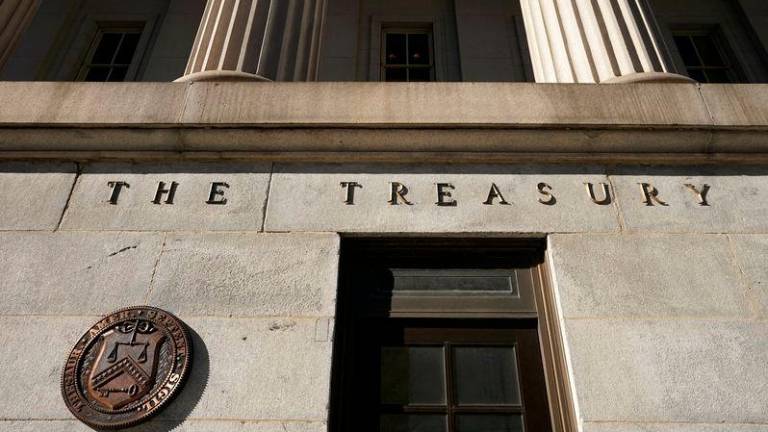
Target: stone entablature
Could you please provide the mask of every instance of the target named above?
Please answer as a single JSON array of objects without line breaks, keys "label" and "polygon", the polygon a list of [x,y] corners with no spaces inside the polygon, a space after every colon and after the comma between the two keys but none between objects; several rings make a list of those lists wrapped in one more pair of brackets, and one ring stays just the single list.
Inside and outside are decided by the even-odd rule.
[{"label": "stone entablature", "polygon": [[[1,163],[0,176],[6,192],[1,196],[0,230],[151,231],[219,231],[447,233],[535,233],[649,231],[660,232],[743,233],[768,232],[768,223],[763,216],[768,204],[768,170],[763,167],[722,168],[704,167],[579,167],[532,165],[465,165],[459,166],[327,164],[186,163],[170,165],[154,163],[131,164],[119,163],[60,164],[50,163]],[[31,199],[20,200],[12,191],[24,191]]]},{"label": "stone entablature", "polygon": [[582,163],[617,161],[644,163],[658,161],[660,156],[675,164],[706,163],[717,160],[728,162],[757,162],[766,151],[765,138],[768,128],[768,85],[639,84],[606,86],[475,83],[380,84],[376,83],[247,83],[141,84],[0,83],[0,100],[15,101],[0,106],[0,158],[44,157],[78,159],[168,157],[223,158],[260,158],[266,160],[357,160],[408,162],[444,159],[443,162],[518,162],[572,160]]}]

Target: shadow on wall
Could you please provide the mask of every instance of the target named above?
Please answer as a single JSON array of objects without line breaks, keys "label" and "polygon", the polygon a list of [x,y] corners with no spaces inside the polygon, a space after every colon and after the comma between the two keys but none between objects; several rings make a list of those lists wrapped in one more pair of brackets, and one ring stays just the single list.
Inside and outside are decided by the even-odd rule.
[{"label": "shadow on wall", "polygon": [[186,383],[173,401],[155,417],[140,425],[122,430],[126,432],[169,432],[177,428],[187,419],[199,402],[208,384],[210,368],[208,350],[203,340],[198,333],[187,325],[192,345],[192,360],[190,372]]}]

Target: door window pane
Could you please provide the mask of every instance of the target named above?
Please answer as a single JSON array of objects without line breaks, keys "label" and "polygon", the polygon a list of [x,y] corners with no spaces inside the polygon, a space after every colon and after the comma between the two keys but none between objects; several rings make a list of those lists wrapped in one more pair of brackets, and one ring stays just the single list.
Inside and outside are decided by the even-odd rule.
[{"label": "door window pane", "polygon": [[521,401],[519,388],[515,347],[455,347],[454,352],[454,368],[456,379],[456,387],[457,401],[459,405],[520,405]]},{"label": "door window pane", "polygon": [[447,429],[445,416],[441,415],[432,415],[388,414],[380,416],[380,432],[445,432]]},{"label": "door window pane", "polygon": [[457,432],[524,432],[522,415],[458,415],[456,420],[457,428]]},{"label": "door window pane", "polygon": [[442,347],[381,347],[381,400],[382,404],[417,405],[438,405],[445,404],[445,386],[443,352]]}]

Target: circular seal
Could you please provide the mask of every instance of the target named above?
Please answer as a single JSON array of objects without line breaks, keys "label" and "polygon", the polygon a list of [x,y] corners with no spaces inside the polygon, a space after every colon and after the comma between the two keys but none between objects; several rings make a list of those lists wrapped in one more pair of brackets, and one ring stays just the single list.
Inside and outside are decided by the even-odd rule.
[{"label": "circular seal", "polygon": [[191,362],[191,345],[185,326],[178,318],[163,310],[146,306],[139,306],[119,310],[105,317],[91,327],[80,339],[70,353],[63,370],[61,387],[63,397],[69,410],[81,421],[95,428],[112,429],[128,427],[146,420],[167,404],[183,385]]}]

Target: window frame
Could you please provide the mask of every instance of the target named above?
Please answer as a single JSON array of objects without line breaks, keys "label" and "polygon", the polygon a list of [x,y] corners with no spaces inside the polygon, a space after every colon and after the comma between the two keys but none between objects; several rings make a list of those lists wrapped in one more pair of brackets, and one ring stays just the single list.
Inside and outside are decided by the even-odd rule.
[{"label": "window frame", "polygon": [[[336,335],[334,344],[330,430],[336,432],[354,430],[360,426],[354,413],[361,411],[355,405],[359,397],[355,384],[360,385],[359,375],[367,366],[369,374],[375,361],[371,343],[382,345],[374,330],[383,326],[400,326],[412,324],[429,328],[441,326],[467,328],[482,326],[499,329],[528,328],[537,332],[538,349],[535,354],[541,362],[546,389],[545,398],[549,407],[549,419],[553,432],[575,432],[575,416],[554,297],[551,291],[544,251],[544,243],[538,240],[492,239],[439,239],[431,238],[399,239],[355,239],[343,239],[342,245],[340,290],[337,302]],[[497,265],[494,259],[515,261],[517,268],[529,268],[535,300],[532,310],[509,311],[505,306],[491,307],[468,314],[459,309],[414,313],[383,309],[360,306],[371,301],[367,294],[361,296],[360,280],[356,275],[375,272],[366,262],[387,266],[387,257],[397,256],[396,263],[406,260],[424,260],[414,264],[431,263],[450,267],[450,257],[467,256],[465,265],[492,268]],[[367,406],[379,408],[369,394]],[[361,340],[366,340],[367,348],[360,349]],[[369,408],[367,415],[374,416]]]},{"label": "window frame", "polygon": [[[386,81],[386,73],[387,69],[406,69],[406,82],[432,82],[436,81],[436,70],[434,40],[434,32],[430,23],[426,25],[405,27],[401,26],[386,26],[382,29],[380,42],[381,52],[379,63],[380,64],[379,81],[386,82],[397,82],[395,81]],[[408,63],[408,56],[409,52],[408,45],[408,36],[414,34],[427,34],[429,54],[429,64],[412,64]],[[406,63],[402,64],[387,64],[387,42],[386,42],[388,34],[404,34],[406,41]],[[425,69],[429,70],[429,81],[410,81],[409,74],[411,69]]]},{"label": "window frame", "polygon": [[[446,402],[442,405],[420,405],[374,404],[373,398],[379,394],[380,389],[374,375],[370,381],[361,383],[359,392],[368,389],[370,412],[361,414],[372,422],[366,426],[373,427],[379,415],[392,414],[420,414],[445,415],[448,432],[455,431],[455,418],[460,415],[522,415],[526,421],[527,430],[542,430],[551,420],[545,410],[548,404],[541,359],[536,355],[540,353],[537,331],[533,320],[474,320],[469,323],[463,320],[439,319],[381,319],[373,319],[367,331],[382,332],[369,340],[373,342],[368,348],[372,362],[370,370],[378,370],[379,365],[374,350],[381,346],[443,346],[444,360]],[[521,396],[521,404],[459,404],[453,386],[456,382],[453,358],[454,348],[471,347],[515,347],[517,373]]]},{"label": "window frame", "polygon": [[[446,66],[446,43],[442,20],[437,16],[416,16],[404,15],[400,16],[392,15],[372,15],[369,38],[369,52],[367,80],[373,82],[384,82],[381,78],[382,62],[382,43],[383,31],[390,28],[431,28],[432,34],[432,61],[434,65],[434,71],[433,82],[439,82],[447,76]],[[365,80],[365,74],[360,77]]]},{"label": "window frame", "polygon": [[71,19],[72,24],[63,26],[55,39],[37,76],[37,80],[62,81],[77,81],[94,41],[100,26],[117,26],[139,22],[144,24],[131,66],[127,72],[123,82],[140,80],[149,59],[151,48],[157,36],[159,26],[166,14],[168,5],[162,2],[158,2],[158,13],[105,14],[101,13],[94,13],[88,7],[76,15]]},{"label": "window frame", "polygon": [[[691,69],[698,70],[705,74],[709,70],[719,70],[724,72],[728,77],[731,83],[736,83],[745,82],[746,78],[735,55],[735,53],[728,43],[722,31],[717,25],[700,26],[692,25],[677,26],[672,29],[671,34],[675,49],[677,60],[686,74],[690,74]],[[699,52],[699,48],[694,41],[694,37],[705,37],[710,40],[724,62],[724,66],[714,66],[705,64],[704,60]],[[701,66],[692,66],[686,65],[676,40],[680,37],[688,38],[695,51],[695,54],[701,63]]]},{"label": "window frame", "polygon": [[[146,22],[140,21],[132,21],[130,22],[107,22],[97,23],[97,30],[93,37],[89,48],[82,62],[77,75],[74,81],[85,81],[86,78],[92,67],[108,67],[112,69],[116,67],[126,67],[126,73],[123,80],[117,82],[133,81],[136,77],[137,71],[142,55],[142,42],[146,28]],[[106,33],[121,33],[124,35],[131,33],[140,35],[130,63],[126,64],[120,64],[114,63],[115,57],[119,49],[122,45],[123,39],[119,44],[111,62],[109,64],[93,63],[92,59],[103,37]]]}]

